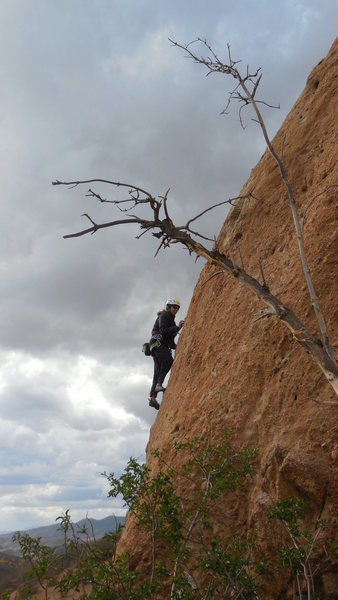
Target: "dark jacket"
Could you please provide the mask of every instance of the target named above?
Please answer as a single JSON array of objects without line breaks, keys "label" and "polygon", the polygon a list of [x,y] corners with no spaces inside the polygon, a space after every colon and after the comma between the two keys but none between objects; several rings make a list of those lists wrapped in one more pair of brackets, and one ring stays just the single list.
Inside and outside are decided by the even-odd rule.
[{"label": "dark jacket", "polygon": [[174,340],[180,328],[176,324],[174,315],[168,310],[163,310],[158,316],[154,324],[152,331],[152,336],[155,336],[159,334],[162,336],[161,343],[168,347],[168,348],[175,349],[176,345]]}]

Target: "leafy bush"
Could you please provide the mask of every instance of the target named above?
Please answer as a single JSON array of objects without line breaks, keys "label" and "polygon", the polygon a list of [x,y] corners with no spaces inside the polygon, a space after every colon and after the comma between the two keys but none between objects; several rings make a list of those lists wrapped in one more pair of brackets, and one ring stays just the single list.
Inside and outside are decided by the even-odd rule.
[{"label": "leafy bush", "polygon": [[[166,463],[165,457],[158,450],[153,453],[156,460],[156,471],[132,458],[119,478],[113,473],[106,475],[110,485],[109,496],[113,498],[120,496],[142,533],[142,548],[145,560],[140,573],[135,568],[138,558],[131,554],[117,552],[118,542],[122,531],[121,527],[96,542],[93,533],[84,527],[77,532],[68,511],[59,517],[60,528],[64,533],[64,555],[57,555],[55,550],[42,545],[39,538],[16,534],[23,557],[29,561],[31,580],[35,579],[44,591],[46,600],[51,587],[63,594],[77,592],[80,598],[95,600],[137,600],[169,598],[173,600],[208,600],[240,598],[246,600],[261,599],[261,584],[266,574],[278,570],[283,574],[286,582],[292,580],[300,600],[304,597],[315,600],[315,574],[320,572],[321,565],[334,558],[334,546],[323,555],[320,537],[326,522],[319,521],[312,527],[306,527],[307,505],[302,499],[284,498],[271,505],[267,515],[269,521],[278,521],[290,539],[290,544],[281,544],[278,550],[278,558],[261,556],[257,547],[255,530],[246,540],[235,534],[226,541],[213,534],[213,526],[217,523],[219,502],[225,505],[234,491],[245,490],[245,484],[254,471],[257,454],[255,449],[234,450],[229,441],[229,435],[225,433],[220,444],[206,444],[199,438],[174,444],[175,452],[182,454],[181,467],[176,469]],[[178,495],[177,489],[185,489],[185,495]]]}]

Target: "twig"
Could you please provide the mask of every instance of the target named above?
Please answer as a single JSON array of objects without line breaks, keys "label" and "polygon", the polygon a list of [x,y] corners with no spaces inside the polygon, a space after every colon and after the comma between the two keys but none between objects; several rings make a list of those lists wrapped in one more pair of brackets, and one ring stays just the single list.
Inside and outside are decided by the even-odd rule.
[{"label": "twig", "polygon": [[167,199],[170,189],[169,187],[168,189],[163,197],[163,206],[166,218],[169,219],[170,219],[167,208]]},{"label": "twig", "polygon": [[261,259],[259,257],[259,263],[260,273],[262,278],[263,284],[263,288],[264,286],[267,290],[269,289],[267,284],[265,278],[262,265]]},{"label": "twig", "polygon": [[217,276],[215,275],[224,275],[225,273],[225,271],[217,271],[217,273],[213,273],[213,275],[210,275],[206,281],[203,281],[202,286],[202,287],[209,281],[215,277]]},{"label": "twig", "polygon": [[261,310],[254,315],[253,321],[255,322],[263,318],[267,318],[271,316],[276,315],[275,311],[270,307]]},{"label": "twig", "polygon": [[188,220],[184,228],[188,229],[190,224],[191,223],[199,218],[208,212],[216,208],[225,204],[229,204],[233,206],[233,203],[235,200],[244,199],[251,195],[249,194],[248,194],[244,196],[237,196],[237,197],[226,200],[213,205],[204,210],[196,216]]},{"label": "twig", "polygon": [[68,239],[85,235],[90,233],[91,234],[95,233],[96,231],[100,229],[112,227],[116,225],[126,224],[130,223],[131,224],[140,224],[142,220],[136,220],[135,218],[129,219],[125,219],[114,221],[109,222],[101,224],[96,224],[86,213],[85,216],[93,223],[93,227],[71,234],[64,235],[63,238]]},{"label": "twig", "polygon": [[128,188],[132,190],[138,191],[144,194],[149,197],[151,196],[148,192],[141,187],[122,182],[118,182],[99,178],[87,180],[81,180],[69,182],[65,182],[58,180],[54,180],[51,184],[55,186],[60,185],[65,185],[70,186],[73,188],[83,184],[98,182],[99,183],[104,183],[118,187],[123,187]]},{"label": "twig", "polygon": [[246,268],[244,267],[244,263],[242,255],[240,246],[238,244],[237,246],[237,250],[239,254],[240,258],[241,264],[242,269]]},{"label": "twig", "polygon": [[319,404],[323,405],[327,405],[334,406],[338,407],[338,402],[330,401],[322,401],[318,399],[314,398],[313,397],[313,401]]}]

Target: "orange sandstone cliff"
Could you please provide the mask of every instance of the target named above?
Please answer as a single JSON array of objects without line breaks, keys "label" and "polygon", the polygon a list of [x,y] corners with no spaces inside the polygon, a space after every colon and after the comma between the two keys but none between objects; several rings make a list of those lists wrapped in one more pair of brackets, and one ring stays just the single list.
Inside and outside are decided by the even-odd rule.
[{"label": "orange sandstone cliff", "polygon": [[[211,275],[218,270],[207,264],[202,272],[194,292],[180,340],[166,393],[151,432],[147,450],[147,464],[156,468],[151,452],[155,447],[165,452],[167,460],[175,465],[181,458],[173,450],[173,440],[200,436],[217,441],[223,429],[231,430],[233,445],[257,447],[259,451],[258,468],[245,497],[235,498],[225,511],[227,518],[216,530],[226,538],[229,530],[247,532],[256,526],[260,548],[269,552],[271,532],[261,525],[269,504],[280,497],[293,495],[307,500],[314,518],[327,518],[330,529],[337,518],[337,466],[338,446],[337,425],[338,407],[334,392],[314,363],[292,338],[290,333],[282,323],[273,318],[254,321],[253,316],[264,306],[234,278],[227,274]],[[307,257],[332,344],[337,346],[336,277],[335,262],[337,247],[335,235],[335,210],[338,178],[335,169],[337,149],[337,116],[338,44],[337,39],[329,53],[311,72],[304,90],[272,143],[280,153],[283,144],[285,166],[295,195],[299,216],[306,211],[304,228]],[[222,251],[240,261],[237,249],[239,245],[246,270],[259,279],[259,258],[262,263],[266,280],[272,292],[289,305],[314,334],[318,332],[301,267],[296,237],[286,192],[282,184],[277,166],[266,151],[250,176],[241,194],[254,190],[255,198],[237,202],[226,219],[217,241]],[[139,569],[146,568],[149,544],[128,517],[120,549],[132,551]],[[338,583],[333,572],[323,575],[323,598],[334,598]],[[266,595],[270,598],[287,598],[277,582],[272,581]]]}]

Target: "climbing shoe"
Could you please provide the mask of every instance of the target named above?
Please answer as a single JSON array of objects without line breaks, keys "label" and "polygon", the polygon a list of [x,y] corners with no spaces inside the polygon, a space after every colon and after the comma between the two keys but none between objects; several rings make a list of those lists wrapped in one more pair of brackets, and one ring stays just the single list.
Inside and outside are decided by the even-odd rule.
[{"label": "climbing shoe", "polygon": [[149,398],[149,405],[150,407],[154,407],[157,410],[159,410],[160,405],[159,404],[156,399],[157,398]]},{"label": "climbing shoe", "polygon": [[167,389],[160,384],[157,384],[155,388],[155,392],[163,392]]}]

